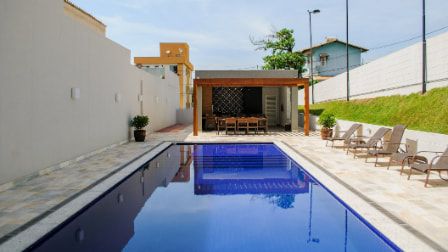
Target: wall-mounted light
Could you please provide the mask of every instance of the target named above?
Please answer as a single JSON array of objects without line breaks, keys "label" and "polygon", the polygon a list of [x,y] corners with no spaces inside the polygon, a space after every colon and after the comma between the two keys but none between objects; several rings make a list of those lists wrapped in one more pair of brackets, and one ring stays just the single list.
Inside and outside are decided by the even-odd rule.
[{"label": "wall-mounted light", "polygon": [[164,187],[167,187],[169,184],[168,180],[165,178],[162,183],[163,188]]},{"label": "wall-mounted light", "polygon": [[143,102],[143,95],[141,94],[138,95],[138,100],[139,102]]},{"label": "wall-mounted light", "polygon": [[120,93],[116,93],[115,96],[115,101],[116,103],[120,103],[122,99],[122,97]]},{"label": "wall-mounted light", "polygon": [[117,197],[117,201],[119,204],[124,202],[124,197],[122,193],[119,193]]},{"label": "wall-mounted light", "polygon": [[72,87],[74,88],[71,88],[71,97],[73,100],[77,100],[80,99],[80,88],[76,87]]},{"label": "wall-mounted light", "polygon": [[75,232],[75,237],[77,242],[82,242],[85,238],[85,233],[83,229],[82,228],[78,228]]},{"label": "wall-mounted light", "polygon": [[166,54],[170,54],[172,52],[170,50],[166,50]]}]

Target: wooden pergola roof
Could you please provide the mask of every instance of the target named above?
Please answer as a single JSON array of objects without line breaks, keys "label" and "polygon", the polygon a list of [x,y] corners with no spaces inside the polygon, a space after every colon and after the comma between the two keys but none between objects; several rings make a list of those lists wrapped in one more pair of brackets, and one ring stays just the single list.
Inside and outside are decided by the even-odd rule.
[{"label": "wooden pergola roof", "polygon": [[308,78],[211,78],[207,79],[194,79],[194,85],[202,86],[229,87],[266,87],[270,86],[273,87],[300,86],[304,86],[308,84]]},{"label": "wooden pergola roof", "polygon": [[194,105],[193,118],[193,135],[198,137],[198,126],[199,120],[197,100],[197,86],[218,87],[295,87],[297,86],[304,87],[304,132],[307,137],[309,134],[309,78],[258,78],[256,77],[254,78],[198,78],[194,79],[193,100]]}]

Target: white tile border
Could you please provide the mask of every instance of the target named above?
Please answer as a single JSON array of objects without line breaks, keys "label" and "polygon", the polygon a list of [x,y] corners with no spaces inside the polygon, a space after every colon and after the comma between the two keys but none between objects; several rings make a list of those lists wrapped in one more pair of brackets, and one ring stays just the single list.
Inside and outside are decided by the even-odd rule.
[{"label": "white tile border", "polygon": [[351,191],[324,172],[314,164],[310,162],[284,143],[279,141],[274,141],[274,144],[287,154],[292,159],[303,167],[309,174],[315,178],[355,211],[380,232],[404,251],[437,251],[427,244],[403,226],[399,224],[367,202],[359,196]]},{"label": "white tile border", "polygon": [[122,169],[98,184],[83,193],[55,211],[18,234],[12,237],[0,245],[0,252],[23,251],[66,220],[68,219],[88,205],[125,178],[134,172],[149,160],[153,158],[172,144],[171,142],[164,142],[157,146],[135,160]]}]

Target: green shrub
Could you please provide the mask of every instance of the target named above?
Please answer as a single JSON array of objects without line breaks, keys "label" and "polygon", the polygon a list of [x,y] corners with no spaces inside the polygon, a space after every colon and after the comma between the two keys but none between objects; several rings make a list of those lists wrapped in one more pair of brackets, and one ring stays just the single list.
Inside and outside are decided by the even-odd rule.
[{"label": "green shrub", "polygon": [[131,127],[135,127],[138,130],[140,130],[147,126],[149,124],[149,120],[148,116],[145,116],[137,115],[130,121],[130,125]]},{"label": "green shrub", "polygon": [[335,126],[336,124],[336,119],[334,115],[335,114],[329,113],[322,113],[319,118],[318,123],[320,125],[324,127],[325,128],[331,128]]}]

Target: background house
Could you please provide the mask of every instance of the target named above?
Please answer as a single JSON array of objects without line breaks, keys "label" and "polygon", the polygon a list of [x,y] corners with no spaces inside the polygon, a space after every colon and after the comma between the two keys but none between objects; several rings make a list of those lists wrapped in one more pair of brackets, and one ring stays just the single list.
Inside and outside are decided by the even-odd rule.
[{"label": "background house", "polygon": [[179,76],[179,105],[180,109],[187,109],[191,107],[192,98],[192,71],[195,69],[189,59],[189,45],[186,43],[160,43],[160,57],[135,57],[134,62],[136,66],[150,73],[157,74],[162,78],[165,78],[165,72],[169,70]]},{"label": "background house", "polygon": [[[346,71],[346,42],[333,38],[327,38],[325,42],[312,47],[313,70],[313,74],[316,80],[322,79],[327,79],[324,77],[330,77],[335,76]],[[357,66],[361,65],[361,53],[368,51],[368,49],[351,44],[349,44],[349,57],[350,69],[356,68]],[[308,59],[304,68],[304,77],[308,77],[310,72],[310,48],[306,48],[301,51]]]}]

